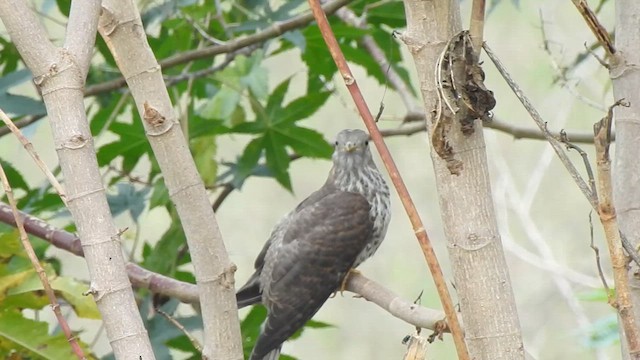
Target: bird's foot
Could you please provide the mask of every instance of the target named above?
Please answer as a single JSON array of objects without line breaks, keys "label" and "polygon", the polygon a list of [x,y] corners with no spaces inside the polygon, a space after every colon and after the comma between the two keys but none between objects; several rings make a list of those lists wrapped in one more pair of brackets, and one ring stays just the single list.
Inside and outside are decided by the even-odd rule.
[{"label": "bird's foot", "polygon": [[343,293],[346,289],[346,287],[349,277],[353,274],[360,274],[360,271],[354,268],[351,268],[344,277],[338,290],[332,294],[331,298],[335,297],[338,292],[339,292],[341,296],[344,296]]}]

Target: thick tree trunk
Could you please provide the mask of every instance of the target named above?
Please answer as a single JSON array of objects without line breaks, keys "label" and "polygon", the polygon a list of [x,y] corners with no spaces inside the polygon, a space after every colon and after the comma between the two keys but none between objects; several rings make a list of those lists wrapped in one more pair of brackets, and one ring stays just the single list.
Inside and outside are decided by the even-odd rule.
[{"label": "thick tree trunk", "polygon": [[[618,106],[614,109],[614,118],[616,131],[614,173],[614,202],[617,214],[619,228],[622,234],[633,244],[637,247],[640,243],[640,176],[640,93],[637,88],[640,84],[640,3],[636,0],[616,0],[616,13],[615,46],[617,50],[617,63],[613,64],[610,72],[615,100],[625,99],[629,103],[629,107]],[[634,275],[640,271],[636,263],[631,263],[629,274],[629,283],[632,290],[631,295],[636,320],[636,324],[640,324],[640,280]],[[628,356],[627,351],[623,351],[624,355]]]},{"label": "thick tree trunk", "polygon": [[[519,322],[510,280],[494,212],[481,121],[475,120],[475,133],[468,136],[461,133],[459,123],[455,121],[448,135],[448,144],[452,146],[455,159],[460,161],[463,167],[459,175],[451,175],[445,160],[441,159],[432,146],[432,160],[434,165],[442,215],[465,331],[465,336],[472,359],[506,360],[523,359],[524,353]],[[454,34],[461,30],[458,1],[450,0],[418,1],[405,0],[408,28],[402,39],[407,43],[415,61],[420,83],[430,136],[433,129],[432,119],[437,103],[434,68],[441,51]]]}]

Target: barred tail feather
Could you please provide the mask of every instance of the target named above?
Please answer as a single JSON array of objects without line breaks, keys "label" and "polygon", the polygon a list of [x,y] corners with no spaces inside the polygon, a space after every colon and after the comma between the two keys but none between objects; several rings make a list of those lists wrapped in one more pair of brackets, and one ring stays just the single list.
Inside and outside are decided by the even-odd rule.
[{"label": "barred tail feather", "polygon": [[261,358],[256,357],[252,352],[252,354],[250,358],[250,360],[278,360],[280,356],[282,344],[275,349],[271,351],[263,357]]}]

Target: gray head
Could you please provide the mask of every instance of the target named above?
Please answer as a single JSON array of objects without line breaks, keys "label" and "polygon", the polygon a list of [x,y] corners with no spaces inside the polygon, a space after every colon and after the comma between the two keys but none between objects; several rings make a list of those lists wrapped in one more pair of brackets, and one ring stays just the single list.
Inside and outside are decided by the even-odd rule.
[{"label": "gray head", "polygon": [[346,129],[338,133],[334,146],[334,152],[332,157],[335,168],[349,168],[367,166],[375,166],[373,162],[371,153],[369,149],[369,135],[364,131],[356,129]]}]

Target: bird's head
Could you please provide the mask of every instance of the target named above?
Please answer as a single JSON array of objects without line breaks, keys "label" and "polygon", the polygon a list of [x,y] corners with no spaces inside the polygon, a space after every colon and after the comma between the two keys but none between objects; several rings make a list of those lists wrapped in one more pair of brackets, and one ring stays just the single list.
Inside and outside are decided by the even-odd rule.
[{"label": "bird's head", "polygon": [[334,145],[333,161],[335,166],[342,167],[344,166],[349,167],[367,165],[373,160],[369,148],[369,135],[364,131],[356,129],[347,129],[341,131],[337,136]]}]

